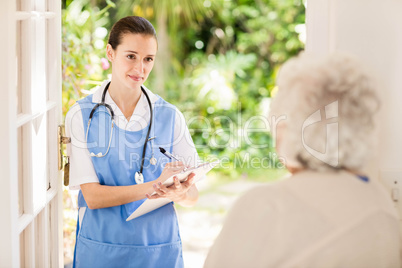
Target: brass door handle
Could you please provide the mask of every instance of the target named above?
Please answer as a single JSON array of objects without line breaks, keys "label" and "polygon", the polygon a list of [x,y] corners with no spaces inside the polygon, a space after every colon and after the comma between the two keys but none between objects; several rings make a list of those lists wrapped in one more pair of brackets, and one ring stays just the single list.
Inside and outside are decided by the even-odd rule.
[{"label": "brass door handle", "polygon": [[64,185],[67,186],[69,185],[69,157],[64,154],[64,146],[62,145],[66,144],[71,143],[71,138],[69,137],[65,137],[65,129],[64,125],[59,125],[58,128],[58,169],[60,170],[64,169]]}]

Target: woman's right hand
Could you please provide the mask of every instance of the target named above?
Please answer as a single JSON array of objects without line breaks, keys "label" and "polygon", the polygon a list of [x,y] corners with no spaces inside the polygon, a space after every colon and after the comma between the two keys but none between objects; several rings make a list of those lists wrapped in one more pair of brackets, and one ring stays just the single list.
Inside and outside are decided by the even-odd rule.
[{"label": "woman's right hand", "polygon": [[176,162],[170,162],[166,164],[161,174],[157,180],[156,179],[156,183],[160,183],[159,182],[163,184],[166,180],[174,175],[179,173],[186,168],[186,167],[183,162],[179,161],[174,161]]}]

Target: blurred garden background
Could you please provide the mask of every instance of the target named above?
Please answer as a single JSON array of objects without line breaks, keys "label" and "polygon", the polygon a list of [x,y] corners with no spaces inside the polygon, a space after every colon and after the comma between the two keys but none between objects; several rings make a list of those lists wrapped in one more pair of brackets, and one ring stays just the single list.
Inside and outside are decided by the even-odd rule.
[{"label": "blurred garden background", "polygon": [[[134,15],[145,17],[155,26],[158,37],[158,52],[153,70],[145,84],[148,88],[179,108],[183,113],[201,160],[220,159],[223,164],[199,184],[200,198],[198,205],[192,209],[178,207],[185,262],[186,268],[201,267],[209,247],[218,233],[227,210],[237,197],[249,188],[278,179],[287,173],[275,153],[266,116],[269,110],[270,98],[276,93],[275,78],[281,63],[303,50],[305,41],[305,1],[301,0],[94,0],[63,0],[63,115],[78,100],[92,93],[94,88],[110,75],[111,67],[106,58],[105,51],[109,30],[114,22],[125,16]],[[77,214],[76,193],[64,189],[64,248],[65,262],[70,263],[73,257]]]}]

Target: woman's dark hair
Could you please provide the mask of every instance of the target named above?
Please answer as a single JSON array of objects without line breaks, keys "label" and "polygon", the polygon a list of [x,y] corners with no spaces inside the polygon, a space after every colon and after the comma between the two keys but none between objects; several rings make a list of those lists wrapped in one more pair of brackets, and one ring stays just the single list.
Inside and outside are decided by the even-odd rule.
[{"label": "woman's dark hair", "polygon": [[156,32],[153,26],[149,21],[144,18],[136,16],[129,16],[121,19],[114,24],[110,32],[108,42],[115,50],[121,42],[121,38],[123,34],[129,33],[147,35],[153,36],[157,40]]}]

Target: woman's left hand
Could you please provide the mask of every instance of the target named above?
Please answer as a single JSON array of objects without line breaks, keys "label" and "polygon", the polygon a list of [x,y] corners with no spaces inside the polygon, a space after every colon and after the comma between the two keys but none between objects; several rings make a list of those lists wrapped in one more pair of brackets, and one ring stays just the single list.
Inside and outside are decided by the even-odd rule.
[{"label": "woman's left hand", "polygon": [[152,184],[155,191],[155,194],[152,195],[146,194],[146,198],[151,199],[166,198],[173,201],[174,202],[181,202],[187,199],[187,194],[190,189],[194,184],[194,179],[195,173],[190,173],[192,174],[188,175],[187,180],[181,183],[175,175],[174,180],[174,184],[167,187],[165,186],[160,182]]}]

